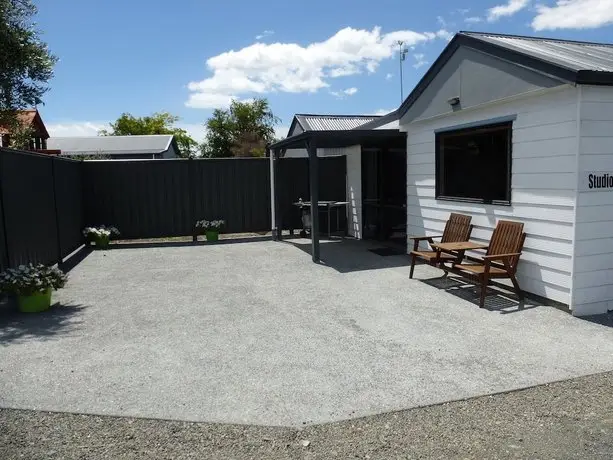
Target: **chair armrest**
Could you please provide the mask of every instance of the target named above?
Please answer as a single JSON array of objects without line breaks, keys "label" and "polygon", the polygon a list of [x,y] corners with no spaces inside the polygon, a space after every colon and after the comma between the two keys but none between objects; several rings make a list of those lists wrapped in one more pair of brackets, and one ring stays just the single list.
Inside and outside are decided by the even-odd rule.
[{"label": "chair armrest", "polygon": [[500,260],[508,258],[520,256],[522,254],[520,253],[509,253],[507,254],[487,255],[481,257],[485,260]]},{"label": "chair armrest", "polygon": [[443,236],[441,235],[436,235],[434,236],[410,236],[409,239],[411,239],[415,241],[420,241],[431,240],[435,238],[440,238]]}]

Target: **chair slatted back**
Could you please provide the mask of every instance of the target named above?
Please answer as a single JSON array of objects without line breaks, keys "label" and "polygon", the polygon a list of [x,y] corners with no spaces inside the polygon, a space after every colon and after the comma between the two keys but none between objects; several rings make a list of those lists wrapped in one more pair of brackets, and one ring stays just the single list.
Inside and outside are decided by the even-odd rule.
[{"label": "chair slatted back", "polygon": [[[487,255],[494,255],[516,253],[521,253],[526,236],[523,230],[524,224],[520,222],[509,221],[503,220],[499,220],[493,232],[487,252]],[[519,255],[510,259],[510,265],[514,272],[517,266],[519,259]]]},{"label": "chair slatted back", "polygon": [[472,229],[471,222],[472,216],[456,213],[451,213],[450,217],[446,224],[441,240],[442,243],[457,242],[468,241]]}]

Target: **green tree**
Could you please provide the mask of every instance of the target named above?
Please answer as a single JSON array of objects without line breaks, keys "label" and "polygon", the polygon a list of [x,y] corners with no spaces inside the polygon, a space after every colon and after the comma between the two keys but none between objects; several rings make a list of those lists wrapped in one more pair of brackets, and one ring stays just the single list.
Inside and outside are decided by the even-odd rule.
[{"label": "green tree", "polygon": [[232,156],[234,125],[228,110],[215,109],[212,115],[206,123],[207,131],[205,142],[201,145],[201,152],[203,157],[228,157]]},{"label": "green tree", "polygon": [[33,21],[33,16],[38,12],[31,0],[0,0],[0,123],[11,126],[19,124],[15,115],[17,110],[35,106],[42,103],[42,96],[48,89],[47,82],[53,77],[53,68],[57,58],[51,54],[46,45],[40,38],[40,33]]},{"label": "green tree", "polygon": [[142,135],[154,135],[158,134],[173,135],[179,147],[181,156],[186,157],[194,156],[196,152],[198,144],[186,131],[173,125],[181,119],[178,117],[166,112],[158,112],[150,116],[136,117],[128,113],[123,113],[115,122],[109,123],[111,130],[101,130],[99,134],[105,136]]},{"label": "green tree", "polygon": [[28,125],[18,124],[13,124],[11,131],[9,143],[9,147],[20,150],[30,150],[30,143],[34,136],[35,131],[32,127]]},{"label": "green tree", "polygon": [[232,101],[228,110],[216,109],[206,123],[207,133],[205,141],[202,147],[202,155],[207,157],[258,156],[264,156],[266,145],[274,141],[274,129],[280,120],[273,114],[267,99],[257,99],[248,102]]}]

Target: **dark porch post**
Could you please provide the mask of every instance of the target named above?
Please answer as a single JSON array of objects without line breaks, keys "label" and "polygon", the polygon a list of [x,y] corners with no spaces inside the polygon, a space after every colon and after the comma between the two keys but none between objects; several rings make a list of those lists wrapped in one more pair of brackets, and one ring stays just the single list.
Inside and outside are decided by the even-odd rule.
[{"label": "dark porch post", "polygon": [[280,210],[280,189],[279,185],[280,181],[279,169],[280,153],[280,149],[275,149],[270,152],[270,162],[271,168],[270,172],[271,190],[271,198],[272,236],[273,240],[280,241],[282,238],[282,218]]},{"label": "dark porch post", "polygon": [[319,229],[319,209],[318,205],[319,195],[318,191],[319,185],[317,148],[314,139],[306,142],[306,146],[309,157],[309,172],[310,190],[311,212],[311,228],[312,250],[312,258],[313,262],[318,263],[320,262]]}]

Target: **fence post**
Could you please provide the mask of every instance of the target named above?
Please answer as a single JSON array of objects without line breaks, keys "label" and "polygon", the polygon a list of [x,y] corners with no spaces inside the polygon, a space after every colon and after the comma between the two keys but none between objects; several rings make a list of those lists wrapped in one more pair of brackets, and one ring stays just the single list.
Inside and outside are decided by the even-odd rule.
[{"label": "fence post", "polygon": [[[4,160],[5,152],[0,152],[0,212],[2,216],[2,227],[4,238],[3,244],[3,248],[5,253],[6,261],[6,267],[2,267],[3,269],[6,268],[11,267],[11,262],[9,250],[8,237],[7,229],[6,224],[6,219],[4,201],[3,179],[4,167]],[[0,264],[2,264],[3,260],[0,260]]]},{"label": "fence post", "polygon": [[58,204],[56,186],[55,163],[57,161],[55,157],[51,157],[51,168],[53,187],[53,196],[54,210],[56,233],[57,255],[57,262],[58,266],[61,266],[63,262],[60,230],[58,210]]},{"label": "fence post", "polygon": [[190,223],[192,235],[192,241],[197,243],[197,234],[195,226],[196,214],[196,202],[195,204],[196,196],[195,189],[194,170],[193,172],[195,166],[194,159],[190,156],[188,160],[188,189],[190,204],[189,203],[190,209],[189,215],[190,217]]}]

